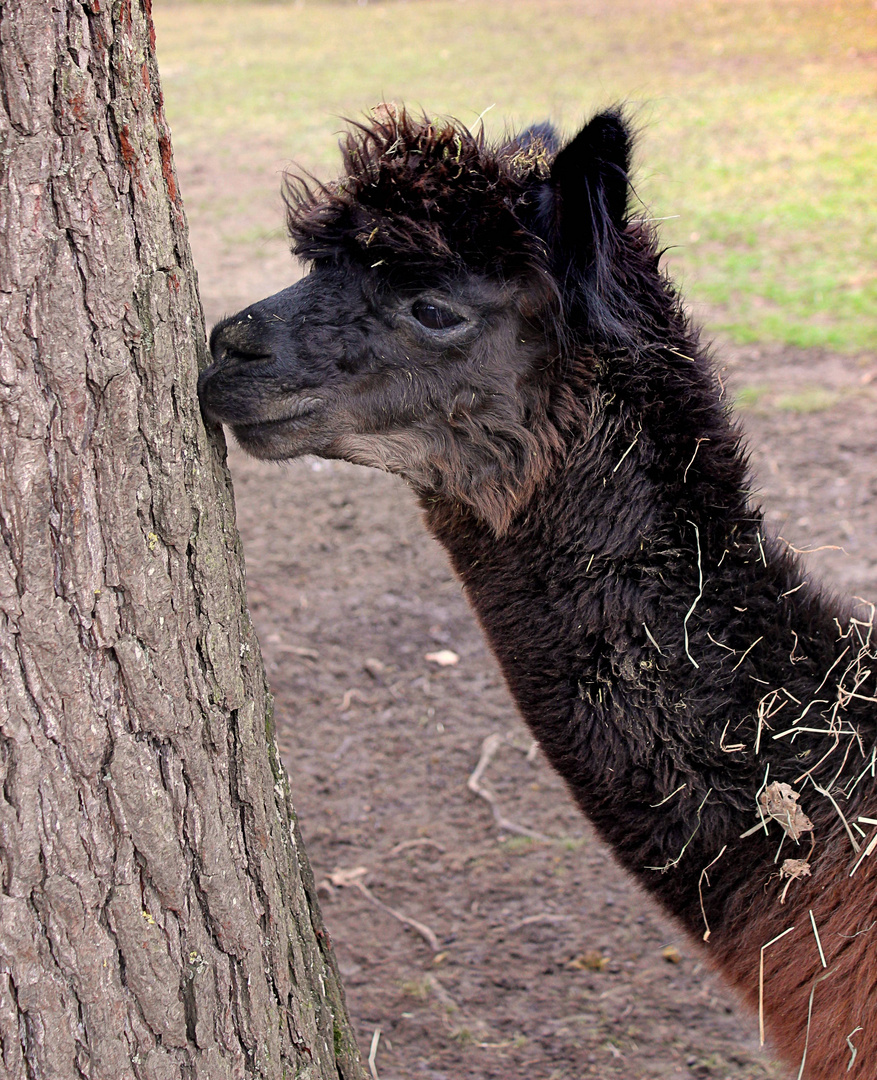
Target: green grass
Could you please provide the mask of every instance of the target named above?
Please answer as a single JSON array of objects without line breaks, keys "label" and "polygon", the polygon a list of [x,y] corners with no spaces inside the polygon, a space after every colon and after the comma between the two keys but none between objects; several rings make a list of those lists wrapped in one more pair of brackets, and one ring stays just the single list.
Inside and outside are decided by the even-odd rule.
[{"label": "green grass", "polygon": [[740,388],[735,395],[734,401],[736,409],[743,411],[752,410],[760,412],[768,412],[774,410],[804,414],[824,412],[836,405],[845,395],[841,392],[814,385],[805,385],[795,392],[775,395],[770,387],[761,385],[747,385]]},{"label": "green grass", "polygon": [[841,394],[819,387],[809,387],[795,393],[782,395],[777,400],[776,407],[781,410],[804,414],[823,412],[833,407],[841,398]]},{"label": "green grass", "polygon": [[[669,269],[710,325],[741,342],[767,340],[852,351],[877,348],[877,220],[877,102],[874,61],[877,50],[877,10],[871,0],[435,0],[370,3],[183,3],[155,0],[160,68],[178,160],[198,157],[263,194],[279,187],[281,169],[291,161],[327,177],[336,169],[339,116],[358,116],[379,100],[396,100],[473,123],[484,110],[488,132],[549,117],[570,133],[592,109],[619,100],[628,102],[641,127],[637,189],[651,216],[662,217]],[[188,205],[189,214],[213,214],[232,244],[280,243],[266,236],[278,222],[250,221],[239,200],[221,210],[210,201]]]},{"label": "green grass", "polygon": [[760,403],[770,392],[770,388],[765,386],[748,385],[740,388],[735,395],[734,403],[737,410],[750,410],[756,408]]}]

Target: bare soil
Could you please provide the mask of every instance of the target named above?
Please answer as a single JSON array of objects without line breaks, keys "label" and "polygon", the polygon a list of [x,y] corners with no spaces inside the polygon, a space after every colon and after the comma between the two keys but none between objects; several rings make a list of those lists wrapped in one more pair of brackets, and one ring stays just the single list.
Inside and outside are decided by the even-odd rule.
[{"label": "bare soil", "polygon": [[[757,1043],[757,1023],[710,971],[708,950],[689,941],[619,869],[532,744],[440,548],[424,531],[412,494],[392,476],[308,458],[280,467],[257,462],[230,451],[248,571],[249,598],[275,699],[277,732],[361,1045],[380,1080],[576,1080],[580,1078],[774,1080],[787,1075]],[[845,357],[764,347],[719,349],[728,394],[741,393],[759,491],[777,531],[799,549],[823,548],[804,560],[829,586],[877,600],[877,356]],[[193,240],[209,319],[272,290],[284,267],[274,250],[261,266],[233,256],[194,229]],[[500,740],[480,779],[495,797],[501,825],[489,803],[466,786],[491,735]],[[445,667],[428,657],[447,649],[459,660]],[[186,177],[186,191],[199,190],[196,167]]]}]

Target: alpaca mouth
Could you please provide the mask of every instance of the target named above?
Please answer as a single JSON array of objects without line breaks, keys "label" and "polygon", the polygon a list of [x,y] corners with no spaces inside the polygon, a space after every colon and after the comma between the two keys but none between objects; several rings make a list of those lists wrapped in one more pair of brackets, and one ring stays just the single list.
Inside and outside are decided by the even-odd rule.
[{"label": "alpaca mouth", "polygon": [[268,436],[290,430],[308,420],[322,409],[324,403],[312,397],[304,397],[294,402],[287,402],[286,407],[277,407],[260,410],[267,414],[255,419],[234,419],[226,420],[236,433],[242,433],[249,437],[261,433]]},{"label": "alpaca mouth", "polygon": [[313,420],[325,411],[324,404],[309,400],[301,402],[292,414],[274,419],[266,419],[250,422],[237,422],[230,425],[237,441],[246,451],[256,457],[276,460],[294,457],[307,452],[316,452],[315,442],[321,441],[316,436]]},{"label": "alpaca mouth", "polygon": [[321,410],[314,404],[306,410],[297,412],[292,415],[276,419],[241,423],[231,425],[238,439],[249,440],[267,439],[297,430]]}]

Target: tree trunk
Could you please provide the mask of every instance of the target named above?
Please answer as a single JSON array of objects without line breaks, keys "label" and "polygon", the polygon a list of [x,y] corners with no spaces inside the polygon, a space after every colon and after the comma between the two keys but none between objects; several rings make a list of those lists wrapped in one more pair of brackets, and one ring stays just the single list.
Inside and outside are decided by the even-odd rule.
[{"label": "tree trunk", "polygon": [[0,754],[0,1074],[13,1078],[168,1079],[178,1077],[361,1077],[362,1071],[276,747],[259,649],[246,610],[240,547],[219,435],[208,437],[199,418],[195,391],[198,365],[206,356],[203,322],[159,86],[148,0],[0,0]]}]

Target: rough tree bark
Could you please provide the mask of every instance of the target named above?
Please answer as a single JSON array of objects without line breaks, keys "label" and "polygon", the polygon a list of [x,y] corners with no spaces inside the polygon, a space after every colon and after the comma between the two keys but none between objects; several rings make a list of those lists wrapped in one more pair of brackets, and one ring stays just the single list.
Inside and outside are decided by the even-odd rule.
[{"label": "rough tree bark", "polygon": [[245,607],[240,549],[221,446],[206,435],[198,414],[194,384],[207,348],[159,86],[147,0],[0,0],[0,818],[0,1072],[4,1077],[166,1080],[178,1077],[360,1077],[362,1072],[275,744],[260,654]]}]

